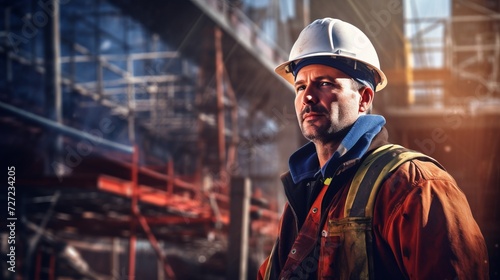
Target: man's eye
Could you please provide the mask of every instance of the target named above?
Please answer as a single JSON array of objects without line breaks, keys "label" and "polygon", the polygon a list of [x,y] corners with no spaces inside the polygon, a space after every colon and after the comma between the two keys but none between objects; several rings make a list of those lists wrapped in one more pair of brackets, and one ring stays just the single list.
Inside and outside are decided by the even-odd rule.
[{"label": "man's eye", "polygon": [[296,90],[297,93],[305,89],[305,86],[303,85],[299,86],[298,87],[297,85]]},{"label": "man's eye", "polygon": [[340,89],[341,87],[341,85],[340,84],[335,82],[323,81],[324,82],[320,82],[319,85],[320,88],[324,88],[329,90],[334,89]]}]

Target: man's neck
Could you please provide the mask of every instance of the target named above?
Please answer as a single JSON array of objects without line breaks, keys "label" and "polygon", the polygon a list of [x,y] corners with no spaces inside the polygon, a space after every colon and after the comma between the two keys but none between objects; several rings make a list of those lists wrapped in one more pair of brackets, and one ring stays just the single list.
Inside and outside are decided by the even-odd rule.
[{"label": "man's neck", "polygon": [[321,169],[337,150],[339,146],[352,127],[353,123],[351,125],[333,134],[328,138],[318,139],[313,140],[318,157]]},{"label": "man's neck", "polygon": [[329,142],[325,143],[321,142],[314,142],[316,149],[320,166],[320,168],[322,168],[335,152],[337,149],[340,143],[341,142]]}]

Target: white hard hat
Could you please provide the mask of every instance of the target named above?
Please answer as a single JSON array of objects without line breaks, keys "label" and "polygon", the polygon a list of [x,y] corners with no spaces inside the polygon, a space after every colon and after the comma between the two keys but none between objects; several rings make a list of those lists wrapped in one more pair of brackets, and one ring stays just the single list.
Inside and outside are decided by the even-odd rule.
[{"label": "white hard hat", "polygon": [[303,29],[293,46],[289,56],[289,60],[276,67],[275,72],[281,76],[293,85],[296,73],[301,69],[300,64],[308,63],[306,65],[318,63],[329,65],[338,69],[344,72],[356,80],[371,86],[375,91],[379,91],[387,85],[387,79],[385,75],[381,70],[376,50],[366,35],[356,27],[346,22],[337,19],[329,18],[325,18],[316,20]]}]

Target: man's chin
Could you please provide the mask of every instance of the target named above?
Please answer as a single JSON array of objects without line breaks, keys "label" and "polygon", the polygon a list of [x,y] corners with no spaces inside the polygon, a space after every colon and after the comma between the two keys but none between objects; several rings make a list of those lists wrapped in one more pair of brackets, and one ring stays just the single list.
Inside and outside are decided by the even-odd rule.
[{"label": "man's chin", "polygon": [[315,131],[307,130],[303,130],[302,133],[305,138],[311,141],[316,140],[322,137],[321,136],[321,135]]},{"label": "man's chin", "polygon": [[310,141],[315,142],[338,142],[342,140],[345,136],[349,130],[350,127],[341,130],[334,133],[335,132],[327,132],[327,129],[321,129],[314,127],[303,127],[302,129],[302,133],[305,138]]},{"label": "man's chin", "polygon": [[317,138],[321,136],[322,135],[321,131],[325,131],[326,129],[324,128],[315,126],[310,124],[305,124],[301,129],[302,133],[306,139],[312,140]]}]

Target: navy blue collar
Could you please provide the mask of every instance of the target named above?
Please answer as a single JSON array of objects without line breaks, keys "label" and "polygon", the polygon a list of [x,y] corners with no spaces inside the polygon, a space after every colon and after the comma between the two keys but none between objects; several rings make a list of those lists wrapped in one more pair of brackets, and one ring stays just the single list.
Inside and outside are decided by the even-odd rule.
[{"label": "navy blue collar", "polygon": [[379,115],[363,115],[358,118],[344,138],[336,151],[323,167],[320,169],[318,158],[314,143],[310,142],[300,148],[289,157],[289,165],[290,173],[294,182],[297,183],[305,179],[312,179],[321,172],[321,176],[332,176],[335,171],[342,163],[352,159],[360,158],[365,154],[372,140],[375,136],[382,128],[385,123],[385,119]]}]

